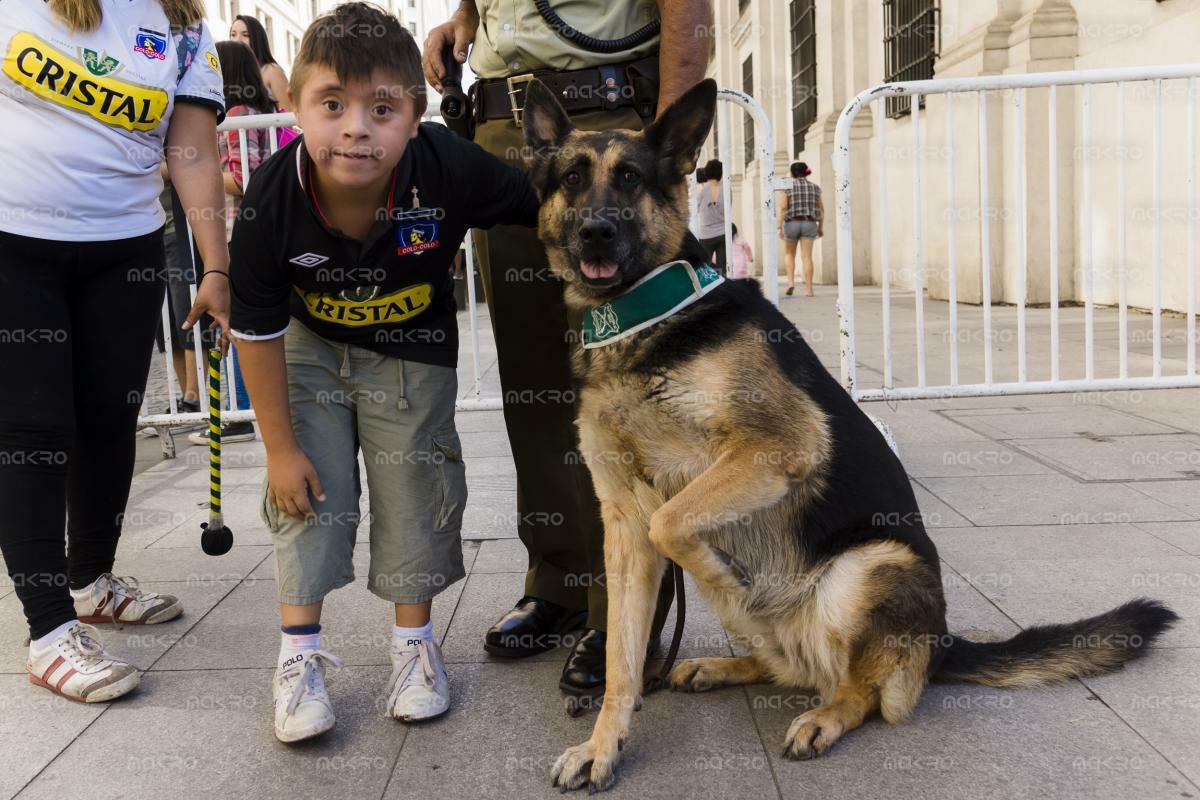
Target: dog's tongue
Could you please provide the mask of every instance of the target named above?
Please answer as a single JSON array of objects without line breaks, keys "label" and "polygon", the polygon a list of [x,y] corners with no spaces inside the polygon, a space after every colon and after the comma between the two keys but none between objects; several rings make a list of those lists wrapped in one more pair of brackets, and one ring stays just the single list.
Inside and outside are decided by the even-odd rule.
[{"label": "dog's tongue", "polygon": [[581,270],[586,277],[593,279],[604,279],[611,278],[617,271],[619,265],[609,262],[597,262],[582,260],[580,263]]}]

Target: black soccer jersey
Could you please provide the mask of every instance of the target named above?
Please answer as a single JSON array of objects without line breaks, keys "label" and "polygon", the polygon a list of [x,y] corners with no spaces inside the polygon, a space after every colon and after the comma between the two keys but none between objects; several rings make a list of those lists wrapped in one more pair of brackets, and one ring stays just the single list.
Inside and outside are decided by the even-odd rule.
[{"label": "black soccer jersey", "polygon": [[536,225],[538,200],[524,172],[505,163],[439,125],[423,122],[393,173],[387,218],[376,221],[364,242],[351,238],[329,225],[312,188],[312,165],[300,137],[286,146],[253,173],[230,242],[232,298],[231,327],[236,339],[270,339],[284,334],[292,316],[327,340],[353,344],[405,360],[452,367],[457,364],[458,338],[451,265],[467,230],[502,224]]}]

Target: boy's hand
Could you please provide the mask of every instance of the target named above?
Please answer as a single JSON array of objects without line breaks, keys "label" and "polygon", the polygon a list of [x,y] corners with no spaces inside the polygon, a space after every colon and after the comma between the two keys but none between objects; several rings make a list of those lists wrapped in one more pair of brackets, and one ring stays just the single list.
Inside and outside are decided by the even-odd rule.
[{"label": "boy's hand", "polygon": [[465,63],[469,45],[473,42],[479,23],[479,17],[474,2],[463,2],[449,21],[430,30],[422,49],[423,54],[422,61],[424,73],[427,80],[438,92],[442,92],[442,81],[445,77],[445,72],[442,62],[442,50],[452,44],[454,57],[460,63]]},{"label": "boy's hand", "polygon": [[309,499],[309,490],[318,501],[325,501],[325,494],[318,475],[312,464],[300,448],[268,457],[268,490],[270,499],[278,509],[294,517],[310,522],[314,521],[316,516]]}]

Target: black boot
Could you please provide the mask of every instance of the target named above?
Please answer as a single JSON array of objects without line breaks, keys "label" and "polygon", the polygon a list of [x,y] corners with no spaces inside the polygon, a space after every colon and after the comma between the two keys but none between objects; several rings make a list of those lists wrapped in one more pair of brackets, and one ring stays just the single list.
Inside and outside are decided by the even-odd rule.
[{"label": "black boot", "polygon": [[565,664],[560,681],[560,687],[567,693],[590,695],[602,692],[605,681],[606,632],[587,628],[573,648]]},{"label": "black boot", "polygon": [[[560,688],[571,694],[594,695],[602,693],[605,681],[606,632],[587,628],[583,635],[579,638],[567,659],[560,681]],[[647,647],[647,659],[652,659],[660,653],[660,645],[657,637],[653,637]]]},{"label": "black boot", "polygon": [[[484,650],[492,655],[508,658],[522,658],[538,654],[553,649],[562,643],[565,634],[581,626],[586,618],[586,611],[574,611],[545,600],[526,596],[522,598],[513,609],[500,618],[485,634]],[[601,671],[604,665],[601,655]]]}]

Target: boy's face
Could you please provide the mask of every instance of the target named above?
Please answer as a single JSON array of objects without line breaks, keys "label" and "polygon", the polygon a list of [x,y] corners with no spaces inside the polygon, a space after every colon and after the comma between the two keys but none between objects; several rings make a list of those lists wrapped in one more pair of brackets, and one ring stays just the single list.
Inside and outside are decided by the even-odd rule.
[{"label": "boy's face", "polygon": [[343,84],[331,68],[314,66],[305,81],[296,104],[297,122],[303,130],[305,148],[323,178],[346,188],[368,187],[390,174],[402,156],[408,141],[416,137],[420,120],[415,116],[413,102],[404,84],[393,74],[377,69],[366,79],[353,80]]}]

